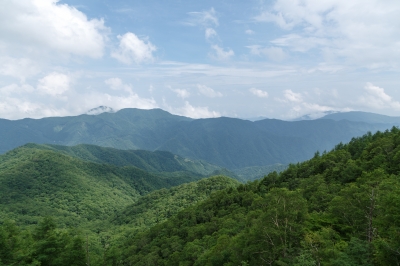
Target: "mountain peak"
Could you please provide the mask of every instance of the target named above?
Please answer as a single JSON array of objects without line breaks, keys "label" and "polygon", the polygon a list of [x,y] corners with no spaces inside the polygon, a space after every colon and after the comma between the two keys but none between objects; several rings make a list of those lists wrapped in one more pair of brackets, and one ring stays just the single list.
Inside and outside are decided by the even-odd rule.
[{"label": "mountain peak", "polygon": [[115,112],[113,108],[106,106],[101,106],[91,109],[85,113],[88,115],[98,115],[102,113],[108,112],[109,113],[113,113]]}]

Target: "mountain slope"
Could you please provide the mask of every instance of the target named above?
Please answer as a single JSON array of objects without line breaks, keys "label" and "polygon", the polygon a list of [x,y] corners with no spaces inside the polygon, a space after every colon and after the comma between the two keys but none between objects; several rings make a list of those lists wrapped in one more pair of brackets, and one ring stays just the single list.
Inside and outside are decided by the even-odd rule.
[{"label": "mountain slope", "polygon": [[0,156],[0,208],[8,217],[25,224],[36,223],[40,217],[51,215],[57,217],[61,223],[70,226],[89,221],[105,219],[116,211],[136,201],[140,196],[157,189],[166,188],[199,179],[202,176],[192,176],[168,177],[149,173],[132,166],[121,167],[105,164],[98,164],[77,159],[57,152],[26,147],[21,147]]},{"label": "mountain slope", "polygon": [[159,109],[150,110],[124,109],[114,113],[104,113],[95,116],[85,115],[72,117],[15,120],[17,121],[0,120],[0,152],[6,151],[29,142],[65,145],[90,144],[121,149],[137,149],[167,151],[192,160],[202,160],[231,170],[248,167],[272,165],[277,163],[284,164],[301,161],[311,158],[317,150],[323,151],[332,149],[336,143],[350,141],[352,137],[360,136],[369,131],[374,132],[391,128],[393,124],[371,124],[362,122],[336,121],[329,119],[290,122],[270,119],[253,122],[245,120],[231,118],[193,119],[170,114]]},{"label": "mountain slope", "polygon": [[164,140],[164,131],[172,127],[177,123],[181,121],[190,121],[190,118],[172,115],[160,109],[147,110],[133,109],[124,109],[114,113],[103,113],[95,116],[91,115],[84,115],[68,117],[54,117],[39,119],[25,119],[12,121],[3,119],[0,120],[0,153],[2,153],[27,143],[44,143],[64,145],[75,145],[84,143],[123,149],[140,149],[155,150]]},{"label": "mountain slope", "polygon": [[236,188],[240,183],[233,179],[223,176],[213,176],[213,177],[202,179],[198,181],[184,184],[167,189],[162,189],[154,191],[142,197],[135,203],[126,207],[123,211],[117,212],[113,218],[113,223],[119,225],[128,224],[131,229],[131,227],[138,228],[146,228],[164,221],[185,208],[208,198],[213,192],[229,188]]},{"label": "mountain slope", "polygon": [[74,146],[67,146],[44,144],[31,144],[33,143],[24,145],[24,147],[46,150],[52,150],[58,152],[62,152],[67,155],[81,159],[97,163],[104,163],[119,166],[134,166],[149,172],[171,172],[184,171],[206,176],[221,168],[203,161],[190,160],[171,153],[166,151],[154,151],[154,152],[143,150],[120,150],[113,148],[102,147],[94,145],[82,144]]},{"label": "mountain slope", "polygon": [[147,231],[133,236],[124,244],[123,261],[129,265],[308,265],[396,265],[400,260],[398,249],[400,242],[400,168],[398,163],[400,158],[400,129],[393,128],[385,133],[367,134],[345,145],[340,144],[332,151],[322,155],[316,154],[311,160],[291,166],[280,174],[272,173],[261,180],[214,193],[208,199],[180,212],[166,221],[151,228]]}]

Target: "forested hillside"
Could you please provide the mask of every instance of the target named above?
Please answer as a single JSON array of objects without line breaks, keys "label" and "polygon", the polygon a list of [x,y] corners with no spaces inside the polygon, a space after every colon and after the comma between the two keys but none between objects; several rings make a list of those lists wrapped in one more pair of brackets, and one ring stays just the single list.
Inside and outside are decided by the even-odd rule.
[{"label": "forested hillside", "polygon": [[125,265],[374,265],[400,265],[400,247],[400,130],[394,127],[390,132],[371,134],[353,140],[347,145],[338,144],[332,152],[321,154],[316,153],[313,159],[303,163],[290,165],[288,169],[280,174],[272,173],[261,180],[212,194],[210,198],[181,212],[164,223],[157,225],[146,232],[138,234],[128,241],[124,254]]},{"label": "forested hillside", "polygon": [[74,146],[68,146],[45,144],[30,144],[23,145],[28,148],[32,148],[44,150],[51,150],[57,152],[61,152],[67,155],[92,162],[110,164],[118,166],[134,166],[146,171],[159,173],[168,172],[168,173],[184,171],[206,176],[217,170],[221,170],[219,166],[213,165],[204,161],[192,160],[178,156],[166,151],[154,151],[154,152],[143,150],[121,150],[113,148],[102,147],[94,145],[81,144]]},{"label": "forested hillside", "polygon": [[[63,265],[67,266],[74,265],[121,265],[121,255],[125,246],[125,241],[133,235],[165,220],[179,211],[209,197],[213,192],[238,185],[238,181],[222,176],[216,176],[187,184],[183,184],[169,189],[156,190],[140,198],[131,205],[124,205],[114,206],[114,212],[91,216],[84,220],[85,214],[81,213],[82,218],[76,217],[68,218],[68,215],[53,218],[45,215],[57,215],[57,213],[43,213],[39,223],[28,224],[22,219],[17,219],[17,223],[9,219],[15,216],[7,210],[0,213],[0,265],[51,265],[58,266]],[[48,192],[47,199],[47,205],[58,205]],[[73,226],[65,224],[65,219],[73,221]],[[100,205],[105,201],[100,196],[97,200]],[[135,201],[133,197],[129,202]],[[31,209],[35,206],[27,206]]]},{"label": "forested hillside", "polygon": [[135,167],[130,166],[120,167],[109,164],[99,164],[80,160],[54,151],[38,149],[26,146],[11,151],[0,157],[0,211],[7,213],[7,217],[25,224],[37,223],[42,217],[51,215],[59,222],[67,226],[75,225],[85,221],[100,220],[106,219],[117,210],[121,210],[126,206],[136,201],[140,196],[157,189],[167,188],[202,178],[204,176],[199,175],[182,173],[171,173],[171,175],[159,175],[155,173],[150,173]]},{"label": "forested hillside", "polygon": [[185,208],[196,203],[206,199],[210,196],[212,192],[229,188],[236,188],[240,183],[230,178],[222,176],[215,176],[210,178],[204,179],[194,182],[184,184],[168,189],[162,189],[154,191],[138,199],[138,201],[133,204],[128,206],[122,211],[116,213],[112,219],[112,223],[119,225],[127,224],[136,228],[146,228],[154,225],[169,218]]}]

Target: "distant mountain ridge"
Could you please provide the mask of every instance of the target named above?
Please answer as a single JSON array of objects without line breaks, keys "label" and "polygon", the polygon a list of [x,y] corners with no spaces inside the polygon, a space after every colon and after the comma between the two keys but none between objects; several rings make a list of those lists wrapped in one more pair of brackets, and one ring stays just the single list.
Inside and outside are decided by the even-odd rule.
[{"label": "distant mountain ridge", "polygon": [[225,117],[205,119],[195,119],[174,115],[160,109],[145,110],[137,109],[123,109],[114,113],[102,113],[98,115],[83,115],[71,117],[55,117],[39,119],[6,120],[0,119],[0,154],[17,147],[29,143],[65,145],[70,146],[81,144],[89,144],[120,149],[140,149],[152,151],[168,151],[183,157],[196,160],[203,160],[215,165],[231,169],[237,169],[247,167],[272,165],[277,163],[286,164],[306,160],[312,157],[316,151],[331,150],[338,142],[348,142],[354,137],[362,135],[369,131],[385,130],[392,127],[393,123],[376,123],[356,122],[345,120],[322,119],[290,122],[273,119],[266,119],[253,122],[246,120]]},{"label": "distant mountain ridge", "polygon": [[337,121],[344,120],[359,122],[371,123],[382,124],[387,124],[400,125],[400,117],[396,117],[366,112],[356,111],[353,111],[349,112],[342,112],[328,114],[323,117],[319,118],[322,119],[329,119]]}]

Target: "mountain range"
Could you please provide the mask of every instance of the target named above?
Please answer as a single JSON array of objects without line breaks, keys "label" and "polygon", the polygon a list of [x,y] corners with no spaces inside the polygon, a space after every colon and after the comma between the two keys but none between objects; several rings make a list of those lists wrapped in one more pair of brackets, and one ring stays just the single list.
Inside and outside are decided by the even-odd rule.
[{"label": "mountain range", "polygon": [[330,114],[321,119],[302,121],[285,121],[273,119],[265,119],[253,122],[246,120],[225,117],[204,119],[195,119],[174,115],[160,109],[145,110],[135,109],[123,109],[114,113],[107,112],[96,115],[85,115],[66,117],[55,117],[39,119],[5,120],[0,119],[0,152],[3,153],[16,147],[29,143],[65,145],[69,146],[81,144],[89,144],[120,149],[139,149],[153,151],[167,151],[192,160],[203,160],[215,165],[233,170],[248,167],[293,163],[309,159],[317,151],[331,150],[337,143],[350,141],[353,137],[360,136],[370,131],[385,130],[399,124],[399,118],[359,112]]}]

